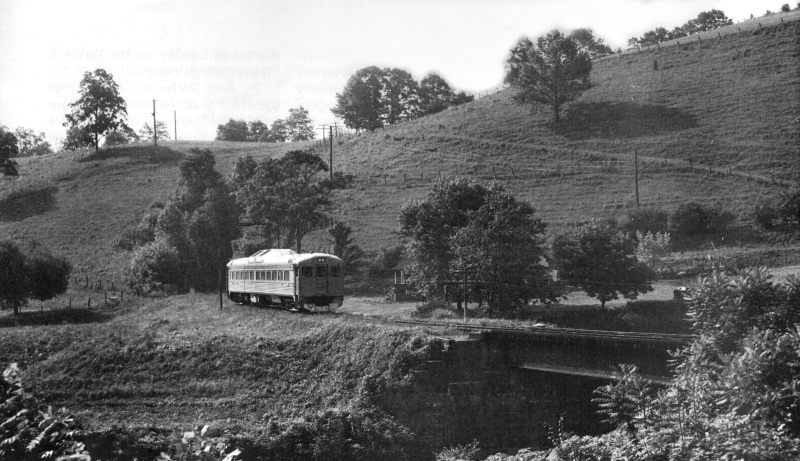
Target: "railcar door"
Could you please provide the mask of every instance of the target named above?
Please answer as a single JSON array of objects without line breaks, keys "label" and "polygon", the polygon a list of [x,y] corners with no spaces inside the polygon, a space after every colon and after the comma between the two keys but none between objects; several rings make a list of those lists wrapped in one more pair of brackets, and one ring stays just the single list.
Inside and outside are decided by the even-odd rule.
[{"label": "railcar door", "polygon": [[329,289],[329,269],[327,265],[323,262],[319,262],[315,264],[314,272],[315,270],[315,292],[319,294],[327,294]]}]

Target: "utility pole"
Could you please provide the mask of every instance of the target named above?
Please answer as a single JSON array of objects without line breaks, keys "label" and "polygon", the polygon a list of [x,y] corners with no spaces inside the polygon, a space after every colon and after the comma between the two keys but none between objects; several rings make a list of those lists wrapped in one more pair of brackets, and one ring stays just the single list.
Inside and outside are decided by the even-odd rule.
[{"label": "utility pole", "polygon": [[177,121],[176,110],[174,110],[174,138],[177,142]]},{"label": "utility pole", "polygon": [[333,180],[333,166],[332,162],[333,156],[333,126],[329,126],[330,132],[329,140],[330,142],[329,163],[330,177],[331,180]]},{"label": "utility pole", "polygon": [[152,112],[154,122],[153,131],[154,146],[157,146],[157,136],[156,115],[156,101],[157,100],[153,99],[153,114]]},{"label": "utility pole", "polygon": [[638,174],[638,154],[636,146],[634,149],[635,169],[634,167],[635,173],[635,189],[636,203],[636,207],[639,208],[639,197]]},{"label": "utility pole", "polygon": [[321,126],[323,139],[323,144],[326,140],[326,124],[322,124]]},{"label": "utility pole", "polygon": [[464,277],[463,281],[464,285],[464,308],[463,313],[464,321],[466,321],[467,317],[467,311],[468,293],[467,270],[464,270]]}]

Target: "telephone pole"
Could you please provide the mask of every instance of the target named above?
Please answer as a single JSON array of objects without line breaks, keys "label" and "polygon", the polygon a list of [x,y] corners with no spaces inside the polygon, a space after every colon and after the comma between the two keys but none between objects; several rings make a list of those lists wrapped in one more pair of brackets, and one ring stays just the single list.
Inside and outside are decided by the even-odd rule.
[{"label": "telephone pole", "polygon": [[177,142],[177,121],[176,110],[174,110],[174,138]]},{"label": "telephone pole", "polygon": [[156,115],[156,101],[157,100],[153,99],[153,114],[152,112],[154,123],[153,128],[153,132],[154,146],[157,146],[157,136]]},{"label": "telephone pole", "polygon": [[635,175],[635,189],[636,203],[636,207],[639,208],[639,196],[638,173],[638,154],[637,149],[635,146],[634,151],[635,169],[634,167]]},{"label": "telephone pole", "polygon": [[333,165],[332,161],[333,157],[333,126],[329,126],[330,132],[329,140],[330,142],[329,161],[330,179],[333,180]]}]

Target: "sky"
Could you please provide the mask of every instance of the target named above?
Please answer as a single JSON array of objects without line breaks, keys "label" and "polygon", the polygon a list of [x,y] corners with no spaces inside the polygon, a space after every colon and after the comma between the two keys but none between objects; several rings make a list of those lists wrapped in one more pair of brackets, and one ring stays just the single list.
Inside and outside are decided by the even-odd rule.
[{"label": "sky", "polygon": [[165,121],[171,135],[177,130],[178,140],[214,140],[217,126],[231,119],[270,122],[289,116],[289,108],[305,107],[316,126],[338,122],[330,111],[348,79],[358,69],[372,65],[405,69],[418,81],[432,71],[442,76],[455,90],[476,94],[501,86],[508,52],[523,35],[534,39],[556,28],[564,32],[578,28],[590,28],[612,48],[626,47],[628,39],[660,26],[673,29],[704,11],[719,9],[736,22],[777,10],[788,0],[289,0],[62,1],[0,0],[0,124],[13,129],[23,127],[44,133],[51,142],[64,140],[67,106],[78,99],[79,84],[85,72],[101,68],[112,74],[127,105],[128,125],[137,131],[147,122],[151,124],[154,98],[159,121]]}]

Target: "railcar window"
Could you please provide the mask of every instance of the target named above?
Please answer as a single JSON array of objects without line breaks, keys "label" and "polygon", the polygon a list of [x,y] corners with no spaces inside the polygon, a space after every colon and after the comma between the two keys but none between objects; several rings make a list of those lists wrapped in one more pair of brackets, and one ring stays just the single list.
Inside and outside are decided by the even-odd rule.
[{"label": "railcar window", "polygon": [[313,267],[311,266],[304,266],[301,273],[302,277],[313,277]]},{"label": "railcar window", "polygon": [[256,280],[261,280],[261,271],[256,271],[255,276],[256,274]]},{"label": "railcar window", "polygon": [[290,281],[290,278],[289,271],[283,271],[284,275],[284,281]]},{"label": "railcar window", "polygon": [[331,266],[330,269],[330,273],[331,277],[340,277],[340,267],[338,266]]},{"label": "railcar window", "polygon": [[271,281],[272,279],[272,271],[266,271],[266,276],[265,280]]},{"label": "railcar window", "polygon": [[261,271],[262,277],[261,279],[263,280],[267,280],[266,276],[267,272],[268,271]]},{"label": "railcar window", "polygon": [[316,266],[316,276],[319,277],[326,277],[327,275],[327,266]]}]

